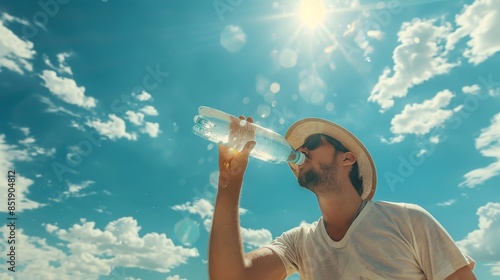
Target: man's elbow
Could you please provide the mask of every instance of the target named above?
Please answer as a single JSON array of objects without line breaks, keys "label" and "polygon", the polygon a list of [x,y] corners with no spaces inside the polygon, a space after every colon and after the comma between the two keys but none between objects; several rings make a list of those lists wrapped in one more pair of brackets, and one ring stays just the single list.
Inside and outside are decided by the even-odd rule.
[{"label": "man's elbow", "polygon": [[467,265],[465,265],[465,266],[457,270],[445,279],[446,280],[477,280],[477,279],[472,271],[472,269]]}]

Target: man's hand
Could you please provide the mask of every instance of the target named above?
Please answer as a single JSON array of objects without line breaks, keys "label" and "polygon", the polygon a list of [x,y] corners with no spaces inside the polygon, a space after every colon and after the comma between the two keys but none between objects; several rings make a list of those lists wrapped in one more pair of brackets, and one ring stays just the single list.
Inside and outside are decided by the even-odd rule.
[{"label": "man's hand", "polygon": [[[248,123],[253,123],[253,119],[250,117],[245,121],[245,116],[240,116],[239,119],[232,120],[230,127],[230,133],[228,142],[228,146],[226,146],[219,144],[219,168],[220,172],[219,183],[219,187],[226,187],[230,184],[241,184],[248,162],[249,155],[256,143],[254,140],[254,131],[250,129],[251,127]],[[242,135],[248,135],[248,131],[250,131],[250,137],[242,137]],[[243,147],[241,151],[236,150],[243,145]],[[236,147],[234,148],[228,148],[230,147]]]}]

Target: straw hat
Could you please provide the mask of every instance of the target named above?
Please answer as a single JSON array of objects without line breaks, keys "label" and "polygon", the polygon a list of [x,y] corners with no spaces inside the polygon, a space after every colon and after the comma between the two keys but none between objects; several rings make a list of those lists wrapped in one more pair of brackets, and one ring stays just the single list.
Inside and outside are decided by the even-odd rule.
[{"label": "straw hat", "polygon": [[[376,170],[374,162],[370,154],[363,144],[350,132],[346,129],[334,123],[318,118],[306,118],[294,123],[288,130],[285,137],[294,149],[299,148],[304,142],[306,138],[313,134],[325,134],[334,138],[341,142],[347,149],[355,155],[358,163],[359,173],[363,180],[363,192],[361,196],[363,200],[371,200],[375,193],[377,180]],[[295,176],[298,177],[298,165],[291,163],[289,163],[291,169]]]}]

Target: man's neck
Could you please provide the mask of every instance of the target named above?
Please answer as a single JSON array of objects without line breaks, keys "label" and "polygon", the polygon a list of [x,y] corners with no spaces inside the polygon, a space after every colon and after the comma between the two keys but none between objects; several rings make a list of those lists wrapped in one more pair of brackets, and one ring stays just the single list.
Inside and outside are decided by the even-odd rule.
[{"label": "man's neck", "polygon": [[362,200],[352,186],[352,191],[350,190],[337,193],[322,195],[317,195],[318,201],[327,232],[334,241],[338,241],[343,238],[351,225],[362,205]]}]

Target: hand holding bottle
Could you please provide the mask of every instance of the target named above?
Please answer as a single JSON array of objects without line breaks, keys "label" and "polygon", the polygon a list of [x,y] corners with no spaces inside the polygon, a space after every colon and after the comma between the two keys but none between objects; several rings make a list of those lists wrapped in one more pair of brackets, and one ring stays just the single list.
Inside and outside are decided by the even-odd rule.
[{"label": "hand holding bottle", "polygon": [[[219,183],[219,187],[225,187],[232,183],[241,184],[243,177],[245,171],[248,163],[249,155],[256,143],[254,140],[255,133],[250,124],[253,123],[253,119],[250,117],[245,120],[245,116],[241,116],[238,118],[231,117],[231,120],[229,132],[228,143],[224,145],[219,144],[219,168],[220,172]],[[245,135],[245,138],[240,136]]]},{"label": "hand holding bottle", "polygon": [[224,145],[240,152],[249,141],[255,141],[255,146],[251,151],[250,156],[271,163],[293,163],[299,165],[303,164],[306,156],[292,147],[282,135],[258,125],[254,124],[250,117],[246,122],[244,117],[237,118],[229,114],[209,107],[201,106],[198,110],[199,114],[194,117],[194,125],[192,129],[194,134],[218,144]]}]

